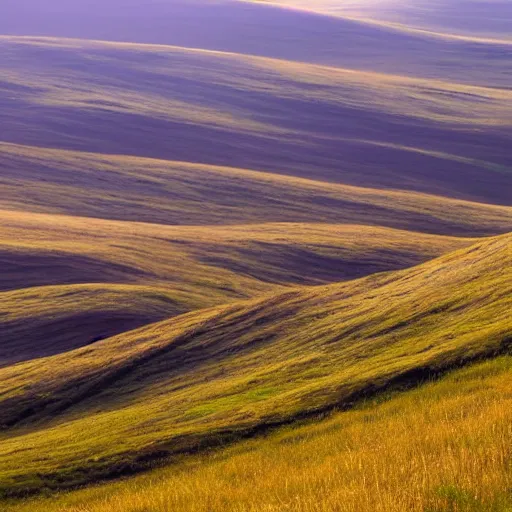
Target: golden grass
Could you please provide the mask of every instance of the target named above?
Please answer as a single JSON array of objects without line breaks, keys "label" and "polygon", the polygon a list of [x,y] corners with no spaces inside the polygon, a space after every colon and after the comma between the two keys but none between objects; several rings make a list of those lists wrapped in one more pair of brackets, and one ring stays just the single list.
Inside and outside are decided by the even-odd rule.
[{"label": "golden grass", "polygon": [[8,428],[1,434],[0,475],[3,491],[17,493],[89,482],[94,479],[144,467],[148,460],[214,444],[246,434],[267,425],[353,401],[356,397],[382,389],[398,379],[414,379],[467,361],[472,358],[492,355],[509,348],[511,331],[511,235],[491,239],[408,270],[379,275],[344,284],[292,290],[287,293],[188,314],[61,355],[0,369],[1,422]]},{"label": "golden grass", "polygon": [[4,505],[6,512],[166,512],[170,511],[191,512],[363,512],[508,512],[511,506],[512,469],[510,462],[512,455],[512,358],[504,357],[455,372],[435,383],[425,384],[418,389],[397,395],[382,403],[371,400],[351,411],[336,414],[319,422],[283,429],[267,437],[243,442],[233,447],[201,456],[190,456],[165,469],[115,483],[51,497]]}]

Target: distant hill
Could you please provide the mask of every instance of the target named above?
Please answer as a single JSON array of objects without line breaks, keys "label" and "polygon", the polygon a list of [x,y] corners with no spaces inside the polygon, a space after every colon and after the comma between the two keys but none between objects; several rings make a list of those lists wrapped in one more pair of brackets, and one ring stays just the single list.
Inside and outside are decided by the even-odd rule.
[{"label": "distant hill", "polygon": [[[0,9],[0,34],[18,36],[43,36],[149,44],[170,45],[251,55],[426,78],[439,78],[474,85],[505,86],[511,81],[507,71],[511,59],[509,44],[493,41],[464,40],[411,31],[417,18],[427,19],[431,5],[424,9],[416,3],[384,11],[384,23],[376,24],[370,20],[328,16],[312,12],[288,10],[265,2],[240,2],[236,0],[154,0],[143,2],[136,0],[52,0],[51,6],[36,0],[3,0]],[[479,24],[485,32],[485,20],[502,20],[490,25],[489,30],[500,23],[506,34],[510,15],[509,7],[489,13],[491,2],[468,2],[464,0],[461,12],[475,12],[471,27]],[[455,16],[443,12],[443,2],[438,1],[431,17],[435,28],[446,19],[462,24]],[[385,22],[387,12],[397,14],[402,26],[394,26]],[[456,4],[446,4],[455,12],[462,1],[458,0]],[[284,0],[289,4],[295,5],[295,0]],[[306,5],[317,6],[317,0]],[[452,30],[449,26],[446,31],[449,36]],[[375,17],[380,20],[380,10]],[[369,18],[374,11],[370,8]]]},{"label": "distant hill", "polygon": [[[187,226],[256,224],[269,222],[343,224],[363,224],[454,236],[480,236],[501,234],[512,230],[512,211],[510,207],[453,199],[437,195],[367,187],[361,187],[236,168],[193,164],[182,162],[55,150],[0,143],[0,156],[2,160],[2,183],[5,193],[0,199],[0,207],[4,210],[36,212],[105,219]],[[509,179],[507,173],[491,173],[490,189],[509,198],[508,189],[495,185]],[[489,173],[482,169],[482,180]]]},{"label": "distant hill", "polygon": [[507,0],[345,0],[341,2],[337,0],[268,0],[272,4],[299,8],[339,16],[386,24],[405,30],[424,30],[441,37],[451,38],[461,37],[481,39],[501,39],[512,42],[512,33],[510,29],[512,21],[512,4]]},{"label": "distant hill", "polygon": [[[250,57],[177,48],[138,46],[55,40],[0,39],[0,62],[5,70],[0,86],[0,124],[10,128],[0,133],[0,140],[21,145],[153,158],[248,169],[366,187],[417,191],[490,203],[511,205],[509,190],[512,185],[511,163],[508,148],[512,126],[512,91],[506,88],[472,86],[439,79],[426,80]],[[10,173],[9,160],[5,154],[1,165]]]}]

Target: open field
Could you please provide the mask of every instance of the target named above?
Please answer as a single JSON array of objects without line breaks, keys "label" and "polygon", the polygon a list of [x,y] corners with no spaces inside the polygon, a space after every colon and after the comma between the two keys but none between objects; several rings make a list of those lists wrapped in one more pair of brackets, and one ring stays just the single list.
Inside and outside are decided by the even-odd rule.
[{"label": "open field", "polygon": [[373,393],[394,382],[424,377],[475,358],[495,355],[510,349],[511,320],[510,235],[485,241],[408,270],[374,276],[344,284],[298,289],[262,298],[183,315],[64,354],[0,369],[1,422],[4,426],[0,458],[3,493],[20,493],[83,483],[141,468],[154,459],[208,446],[245,435],[270,424],[286,421],[338,405],[346,406],[356,398]]},{"label": "open field", "polygon": [[512,470],[509,464],[512,444],[512,402],[511,357],[504,357],[455,372],[437,383],[424,384],[421,388],[392,396],[389,400],[370,400],[351,411],[338,413],[322,421],[284,429],[263,438],[243,442],[233,447],[199,456],[191,456],[168,468],[130,479],[50,498],[6,505],[5,512],[127,512],[179,510],[185,512],[285,511],[298,512],[360,512],[364,510],[379,512],[413,512],[458,510],[469,512],[507,512],[512,504],[508,490],[512,484]]}]

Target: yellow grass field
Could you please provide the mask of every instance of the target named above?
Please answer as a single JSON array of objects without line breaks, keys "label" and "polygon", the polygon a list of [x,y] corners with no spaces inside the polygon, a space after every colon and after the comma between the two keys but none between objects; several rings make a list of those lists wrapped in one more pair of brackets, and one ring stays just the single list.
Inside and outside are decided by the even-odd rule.
[{"label": "yellow grass field", "polygon": [[138,477],[54,497],[6,505],[6,512],[141,512],[168,512],[172,510],[187,512],[282,512],[357,512],[368,510],[379,512],[470,511],[508,512],[512,504],[509,490],[512,484],[511,452],[512,442],[512,362],[509,356],[484,363],[456,372],[436,383],[426,383],[418,389],[373,401],[364,402],[354,410],[335,414],[321,421],[283,429],[263,438],[243,442],[236,446],[181,460],[179,464]]}]

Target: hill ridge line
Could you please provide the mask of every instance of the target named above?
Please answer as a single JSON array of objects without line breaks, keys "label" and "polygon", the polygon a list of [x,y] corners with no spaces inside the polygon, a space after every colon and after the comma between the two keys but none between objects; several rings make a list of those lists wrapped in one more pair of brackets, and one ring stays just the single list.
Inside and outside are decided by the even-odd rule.
[{"label": "hill ridge line", "polygon": [[[76,155],[101,159],[102,157],[114,160],[129,160],[133,162],[147,162],[160,163],[198,169],[232,175],[241,174],[255,178],[259,181],[265,181],[265,179],[290,183],[291,182],[313,185],[338,187],[343,189],[371,193],[393,195],[404,195],[417,197],[434,198],[445,202],[471,205],[475,205],[503,210],[512,210],[512,206],[474,201],[446,196],[425,192],[410,190],[370,187],[365,187],[343,183],[319,180],[298,176],[277,173],[271,171],[232,167],[220,165],[197,162],[168,160],[160,158],[119,154],[99,153],[85,151],[27,145],[0,141],[0,155],[3,148],[24,149],[32,150],[36,152],[46,152],[71,156]],[[16,153],[17,156],[30,158],[30,155]],[[0,208],[4,211],[20,211],[6,208]],[[43,213],[41,212],[26,212],[30,213]]]},{"label": "hill ridge line", "polygon": [[323,11],[297,6],[286,4],[282,4],[273,0],[238,0],[249,4],[262,3],[265,5],[280,9],[306,13],[312,15],[349,21],[363,25],[377,27],[398,33],[404,33],[421,36],[425,36],[434,39],[450,40],[475,43],[476,44],[489,44],[507,46],[512,44],[512,39],[493,38],[478,36],[472,36],[461,34],[454,34],[433,30],[412,25],[410,26],[401,23],[389,21],[383,21],[368,17],[355,16],[327,11]]},{"label": "hill ridge line", "polygon": [[[410,76],[362,69],[343,67],[333,65],[304,61],[233,52],[222,50],[213,50],[197,47],[190,47],[157,43],[138,43],[64,37],[40,36],[34,36],[26,35],[22,36],[0,35],[0,42],[8,42],[25,44],[54,43],[61,47],[112,47],[121,50],[139,49],[167,51],[208,55],[252,61],[256,63],[267,63],[276,65],[280,64],[310,68],[367,77],[368,78],[379,78],[394,82],[400,81],[411,84],[429,84],[441,87],[457,87],[465,90],[484,91],[497,91],[512,95],[510,88],[503,88],[496,86],[490,86],[469,84],[435,78],[425,78],[418,76]],[[512,41],[508,44],[512,45]]]}]

